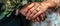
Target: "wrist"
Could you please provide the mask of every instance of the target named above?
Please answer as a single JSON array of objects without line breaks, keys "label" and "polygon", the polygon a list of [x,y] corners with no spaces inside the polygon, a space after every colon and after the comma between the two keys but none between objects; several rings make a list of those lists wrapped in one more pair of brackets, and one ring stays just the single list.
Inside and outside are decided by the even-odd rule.
[{"label": "wrist", "polygon": [[55,7],[57,4],[54,2],[41,2],[44,4],[49,7]]}]

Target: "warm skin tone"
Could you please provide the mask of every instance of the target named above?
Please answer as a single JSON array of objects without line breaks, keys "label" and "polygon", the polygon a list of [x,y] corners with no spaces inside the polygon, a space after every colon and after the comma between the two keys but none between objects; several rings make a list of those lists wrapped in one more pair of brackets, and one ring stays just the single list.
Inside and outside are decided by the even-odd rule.
[{"label": "warm skin tone", "polygon": [[26,19],[33,21],[40,21],[40,18],[38,17],[39,15],[42,19],[43,20],[45,15],[44,14],[45,11],[50,7],[54,7],[59,3],[58,0],[57,1],[53,0],[54,1],[50,0],[51,1],[47,0],[45,1],[44,1],[40,3],[35,2],[30,4],[31,5],[28,5],[24,8],[20,10],[20,14],[21,13],[26,16]]}]

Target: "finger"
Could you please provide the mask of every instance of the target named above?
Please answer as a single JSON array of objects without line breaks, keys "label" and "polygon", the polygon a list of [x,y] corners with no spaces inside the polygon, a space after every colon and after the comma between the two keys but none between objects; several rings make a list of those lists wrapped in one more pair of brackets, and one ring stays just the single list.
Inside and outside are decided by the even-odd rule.
[{"label": "finger", "polygon": [[[31,10],[26,12],[26,16],[28,16],[31,12]],[[28,9],[27,8],[27,10],[28,10]]]},{"label": "finger", "polygon": [[37,13],[36,9],[35,11],[34,9],[33,13],[30,14],[29,17],[31,19],[33,15]]},{"label": "finger", "polygon": [[42,22],[44,20],[45,14],[43,12],[41,15]]},{"label": "finger", "polygon": [[26,6],[20,10],[18,11],[21,13],[26,16],[27,15],[25,15],[28,10],[34,6],[34,3],[31,4],[27,6]]},{"label": "finger", "polygon": [[33,11],[29,17],[33,17],[38,11],[40,11],[39,7]]},{"label": "finger", "polygon": [[35,4],[34,3],[30,4],[29,6],[27,6],[26,11],[25,15],[27,13],[29,9],[33,7]]},{"label": "finger", "polygon": [[28,17],[31,12],[29,11],[26,16],[27,16],[30,21],[30,18]]},{"label": "finger", "polygon": [[40,21],[39,17],[36,18],[38,22]]},{"label": "finger", "polygon": [[44,19],[44,14],[42,13],[39,15],[40,21],[43,21]]},{"label": "finger", "polygon": [[37,17],[33,19],[30,19],[34,22],[39,22],[40,21],[39,17]]},{"label": "finger", "polygon": [[44,6],[40,8],[40,11],[35,14],[32,18],[36,18],[38,16],[42,13],[46,11],[47,9],[48,8]]}]

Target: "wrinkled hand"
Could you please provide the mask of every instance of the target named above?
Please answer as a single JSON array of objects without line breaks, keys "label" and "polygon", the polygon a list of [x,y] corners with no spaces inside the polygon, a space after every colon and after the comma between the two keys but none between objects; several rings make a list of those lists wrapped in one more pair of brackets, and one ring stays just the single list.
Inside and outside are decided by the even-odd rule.
[{"label": "wrinkled hand", "polygon": [[39,14],[41,16],[40,14],[46,11],[48,7],[49,6],[47,6],[42,3],[35,3],[35,4],[31,9],[30,8],[26,14],[27,17],[26,18],[30,20],[33,19],[37,19],[35,18],[40,19],[38,18]]},{"label": "wrinkled hand", "polygon": [[[48,6],[44,5],[43,3],[33,3],[29,5],[22,9],[20,11],[22,14],[26,16],[26,19],[31,20],[31,21],[40,21],[41,17],[43,21],[43,17],[45,16],[43,12],[45,12],[47,10]],[[40,16],[38,17],[38,16]],[[40,17],[40,18],[39,18]]]}]

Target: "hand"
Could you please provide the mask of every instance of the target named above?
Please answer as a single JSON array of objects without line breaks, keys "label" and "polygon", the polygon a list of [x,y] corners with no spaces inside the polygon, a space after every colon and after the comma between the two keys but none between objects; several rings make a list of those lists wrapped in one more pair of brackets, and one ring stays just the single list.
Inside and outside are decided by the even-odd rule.
[{"label": "hand", "polygon": [[33,6],[30,10],[29,8],[29,12],[28,10],[26,14],[27,17],[26,18],[30,20],[35,19],[39,18],[38,19],[40,18],[37,16],[42,16],[40,14],[46,11],[48,7],[49,6],[44,5],[46,4],[40,3],[35,3],[34,8]]},{"label": "hand", "polygon": [[[18,11],[25,16],[26,16],[26,14],[30,8],[31,9],[35,4],[36,3],[32,3],[29,5],[24,6],[21,10]],[[32,19],[34,20],[30,20],[32,21],[36,21],[36,19]],[[28,20],[30,19],[26,17],[27,21]],[[38,20],[40,19],[38,18],[37,18]]]},{"label": "hand", "polygon": [[[48,7],[52,7],[56,6],[56,4],[52,2],[53,3],[49,2],[45,2],[41,3],[33,3],[20,10],[20,14],[21,13],[26,16],[26,19],[34,21],[36,21],[37,18],[38,20],[42,18],[44,19],[44,15],[42,16],[41,16],[43,12],[45,12],[46,11]],[[40,17],[41,18],[38,17],[39,15]],[[52,5],[54,6],[51,6]]]},{"label": "hand", "polygon": [[[44,11],[43,10],[44,10],[44,6],[43,5],[41,5],[41,3],[32,3],[32,4],[28,5],[27,6],[23,7],[23,9],[20,10],[19,12],[26,16],[26,19],[31,20],[31,21],[39,21],[44,19],[44,13],[43,13]],[[43,9],[41,9],[41,11],[43,11],[43,12],[42,12],[39,14],[39,17],[38,17],[38,15],[36,16],[36,18],[32,18],[32,16],[34,16],[34,14],[38,13],[40,11],[40,8],[43,8]],[[31,12],[33,13],[31,14]],[[46,6],[45,7],[46,7]],[[36,9],[36,10],[35,9]],[[31,15],[30,15],[31,14]],[[40,18],[39,18],[40,17]]]}]

